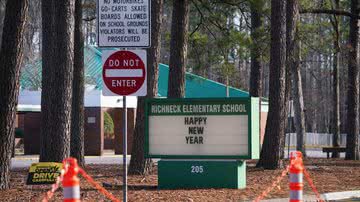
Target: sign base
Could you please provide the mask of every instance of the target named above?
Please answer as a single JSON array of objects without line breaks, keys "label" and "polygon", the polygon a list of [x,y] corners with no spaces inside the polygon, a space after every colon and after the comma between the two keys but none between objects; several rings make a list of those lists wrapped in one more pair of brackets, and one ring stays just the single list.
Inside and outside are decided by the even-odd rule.
[{"label": "sign base", "polygon": [[158,189],[171,189],[194,188],[224,188],[241,189],[246,188],[246,161],[228,161],[190,160],[160,160],[158,163]]}]

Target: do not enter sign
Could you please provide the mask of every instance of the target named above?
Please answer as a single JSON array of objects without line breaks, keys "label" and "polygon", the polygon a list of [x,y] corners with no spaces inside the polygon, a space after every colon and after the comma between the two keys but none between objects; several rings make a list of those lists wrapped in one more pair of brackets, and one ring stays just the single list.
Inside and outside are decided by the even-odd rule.
[{"label": "do not enter sign", "polygon": [[108,95],[112,96],[121,95],[125,96],[129,95],[138,96],[146,96],[146,51],[142,50],[136,50],[129,51],[122,50],[118,51],[103,51],[103,73],[102,71],[103,78],[103,89],[104,95]]}]

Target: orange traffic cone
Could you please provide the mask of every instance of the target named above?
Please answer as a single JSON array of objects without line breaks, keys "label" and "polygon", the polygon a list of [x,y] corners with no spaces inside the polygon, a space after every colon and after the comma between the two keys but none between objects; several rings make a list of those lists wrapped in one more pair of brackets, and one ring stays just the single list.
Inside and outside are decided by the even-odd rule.
[{"label": "orange traffic cone", "polygon": [[290,163],[291,163],[289,171],[290,171],[289,178],[290,198],[289,202],[302,202],[303,200],[303,173],[304,167],[302,157],[302,153],[298,151],[294,152],[292,152],[290,158]]},{"label": "orange traffic cone", "polygon": [[77,160],[74,158],[69,158],[64,160],[63,166],[66,166],[67,163],[68,168],[65,174],[62,182],[63,188],[63,201],[66,202],[80,202],[80,185],[79,183],[80,181],[77,175],[79,171]]}]

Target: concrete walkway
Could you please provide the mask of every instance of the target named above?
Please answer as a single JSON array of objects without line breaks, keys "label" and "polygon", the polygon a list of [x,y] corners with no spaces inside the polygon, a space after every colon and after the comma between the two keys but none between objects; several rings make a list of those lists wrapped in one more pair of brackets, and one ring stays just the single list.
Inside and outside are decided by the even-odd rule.
[{"label": "concrete walkway", "polygon": [[[325,200],[326,201],[360,201],[360,190],[356,190],[358,191],[350,191],[340,192],[336,192],[321,194],[321,198]],[[276,199],[262,200],[262,202],[288,202],[289,200],[289,198],[278,198]],[[316,196],[314,195],[304,195],[303,200],[304,201],[316,201]]]}]

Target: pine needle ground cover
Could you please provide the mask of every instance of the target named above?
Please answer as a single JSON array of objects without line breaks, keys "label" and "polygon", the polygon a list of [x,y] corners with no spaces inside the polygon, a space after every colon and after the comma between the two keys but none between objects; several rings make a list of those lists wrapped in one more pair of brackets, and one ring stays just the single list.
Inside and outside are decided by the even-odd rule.
[{"label": "pine needle ground cover", "polygon": [[[189,190],[185,189],[179,190],[157,190],[157,171],[155,166],[153,174],[145,176],[128,176],[129,188],[128,197],[129,201],[177,201],[241,201],[252,200],[259,195],[281,174],[282,170],[264,170],[255,168],[255,161],[249,161],[247,171],[247,188],[242,190],[230,189],[195,189]],[[305,165],[313,180],[315,185],[320,193],[357,190],[360,190],[360,161],[348,161],[337,159],[306,159]],[[1,201],[41,201],[46,191],[50,190],[50,185],[32,186],[26,185],[27,169],[13,169],[11,172],[11,189],[6,191],[0,191],[0,197]],[[85,168],[86,172],[94,178],[100,184],[104,183],[118,186],[106,188],[118,198],[122,200],[122,190],[121,186],[122,180],[122,176],[121,165],[87,165]],[[81,199],[84,201],[109,201],[82,178],[81,179]],[[288,179],[286,176],[281,182],[266,198],[284,198],[288,197]],[[60,189],[55,194],[51,201],[62,201],[62,190]],[[314,195],[308,183],[304,181],[304,194]]]}]

